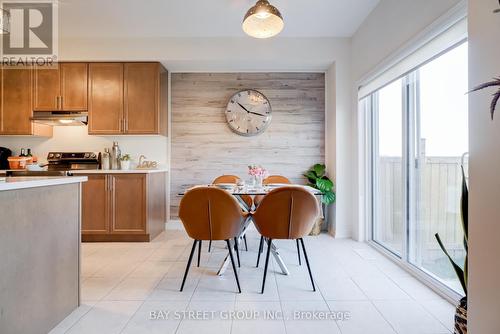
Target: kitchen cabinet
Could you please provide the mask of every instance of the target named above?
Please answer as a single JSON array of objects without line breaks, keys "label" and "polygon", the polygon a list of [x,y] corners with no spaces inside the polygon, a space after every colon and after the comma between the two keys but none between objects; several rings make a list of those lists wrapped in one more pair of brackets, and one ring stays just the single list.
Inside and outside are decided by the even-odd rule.
[{"label": "kitchen cabinet", "polygon": [[35,67],[33,91],[34,91],[34,111],[55,111],[59,110],[68,111],[82,111],[87,110],[88,78],[88,63],[60,63],[51,67]]},{"label": "kitchen cabinet", "polygon": [[108,180],[106,175],[88,175],[88,181],[82,184],[82,233],[87,234],[98,234],[107,233],[109,230],[109,224],[108,209],[109,201]]},{"label": "kitchen cabinet", "polygon": [[167,123],[167,91],[168,73],[159,62],[138,62],[136,63],[91,63],[89,69],[89,134],[119,134],[142,135],[158,134],[166,135]]},{"label": "kitchen cabinet", "polygon": [[126,63],[124,69],[125,94],[124,98],[125,114],[125,133],[130,134],[156,134],[160,132],[160,116],[161,112],[160,87],[161,86],[160,77],[162,69],[160,63]]},{"label": "kitchen cabinet", "polygon": [[30,118],[33,116],[33,106],[32,108],[33,96],[32,84],[33,82],[33,69],[30,67],[19,66],[17,67],[4,67],[0,68],[0,86],[2,94],[0,94],[0,135],[19,135],[52,136],[52,128],[48,126],[33,123]]},{"label": "kitchen cabinet", "polygon": [[164,230],[166,219],[166,177],[165,172],[147,173],[114,173],[110,172],[103,174],[87,174],[88,182],[82,187],[82,241],[150,241]]},{"label": "kitchen cabinet", "polygon": [[67,111],[84,111],[88,109],[87,103],[88,99],[88,63],[60,63],[61,79],[61,100],[60,102],[62,110]]},{"label": "kitchen cabinet", "polygon": [[99,135],[106,134],[123,134],[123,63],[91,63],[89,66],[89,121],[88,130],[89,134],[95,134]]},{"label": "kitchen cabinet", "polygon": [[113,209],[111,231],[113,233],[133,233],[137,232],[142,233],[146,233],[146,174],[116,174],[109,176],[112,190],[111,196]]}]

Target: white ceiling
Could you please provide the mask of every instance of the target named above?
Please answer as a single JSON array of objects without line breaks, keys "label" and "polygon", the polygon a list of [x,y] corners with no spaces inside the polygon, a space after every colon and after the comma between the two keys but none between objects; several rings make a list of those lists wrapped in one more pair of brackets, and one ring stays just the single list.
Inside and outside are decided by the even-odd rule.
[{"label": "white ceiling", "polygon": [[[59,35],[63,38],[97,38],[186,37],[233,37],[244,36],[241,27],[241,22],[246,10],[254,4],[256,0],[59,0]],[[280,36],[287,37],[351,37],[380,0],[271,0],[271,4],[275,5],[281,12],[285,21],[285,27]]]}]

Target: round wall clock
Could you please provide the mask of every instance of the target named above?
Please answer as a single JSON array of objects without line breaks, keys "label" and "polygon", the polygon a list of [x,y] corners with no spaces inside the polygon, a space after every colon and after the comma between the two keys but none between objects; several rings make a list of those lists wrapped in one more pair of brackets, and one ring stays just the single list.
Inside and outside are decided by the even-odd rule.
[{"label": "round wall clock", "polygon": [[239,135],[246,136],[253,136],[264,132],[271,122],[272,114],[271,106],[268,99],[261,93],[255,90],[249,89],[237,92],[230,98],[225,112],[227,123],[232,131]]}]

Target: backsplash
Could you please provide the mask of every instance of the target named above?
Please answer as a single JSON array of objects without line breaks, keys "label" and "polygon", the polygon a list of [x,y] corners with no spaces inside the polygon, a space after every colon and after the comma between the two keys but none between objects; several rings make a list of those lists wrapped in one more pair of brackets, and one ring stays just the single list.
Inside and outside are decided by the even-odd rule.
[{"label": "backsplash", "polygon": [[37,156],[40,162],[46,162],[47,153],[51,151],[88,151],[103,152],[106,147],[112,148],[113,141],[117,141],[120,146],[122,154],[130,154],[134,163],[138,163],[138,159],[141,154],[146,156],[148,160],[154,160],[158,161],[161,167],[167,167],[168,145],[168,138],[163,136],[102,136],[88,135],[86,126],[55,126],[53,132],[53,138],[46,138],[23,136],[4,136],[0,137],[0,147],[6,147],[13,151],[13,155],[19,155],[21,148],[31,148],[33,155]]}]

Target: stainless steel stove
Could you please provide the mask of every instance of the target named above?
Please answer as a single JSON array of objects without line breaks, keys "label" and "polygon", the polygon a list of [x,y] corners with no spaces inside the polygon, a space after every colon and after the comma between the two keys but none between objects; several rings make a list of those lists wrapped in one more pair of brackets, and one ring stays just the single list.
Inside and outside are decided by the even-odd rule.
[{"label": "stainless steel stove", "polygon": [[62,171],[81,170],[98,169],[100,164],[100,154],[96,152],[49,152],[47,158],[49,171]]},{"label": "stainless steel stove", "polygon": [[5,176],[14,176],[18,177],[23,176],[33,176],[37,177],[44,176],[71,176],[73,175],[72,171],[77,170],[86,170],[99,169],[100,165],[100,154],[96,152],[49,152],[47,158],[48,163],[47,166],[47,170],[35,171],[29,171],[25,170],[17,171],[7,171]]}]

